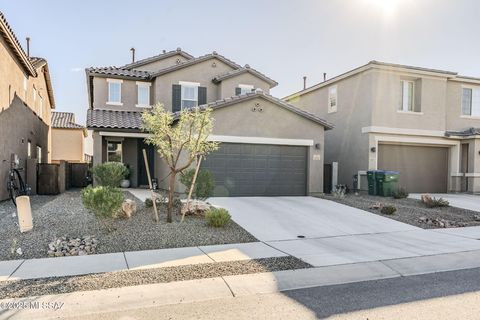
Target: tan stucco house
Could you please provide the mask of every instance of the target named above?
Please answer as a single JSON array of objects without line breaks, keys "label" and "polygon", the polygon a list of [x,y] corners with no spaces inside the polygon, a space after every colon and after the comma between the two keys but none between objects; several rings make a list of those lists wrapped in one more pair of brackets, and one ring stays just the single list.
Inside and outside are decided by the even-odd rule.
[{"label": "tan stucco house", "polygon": [[87,136],[87,131],[85,127],[75,122],[75,117],[74,113],[68,112],[52,112],[52,122],[51,126],[52,134],[52,144],[51,159],[52,163],[58,163],[63,160],[72,163],[81,163],[86,162],[85,156],[84,143],[85,139]]},{"label": "tan stucco house", "polygon": [[153,148],[145,145],[143,140],[149,134],[142,131],[141,113],[149,110],[151,105],[160,102],[170,111],[175,112],[197,106],[212,106],[215,125],[212,139],[222,142],[220,149],[207,157],[202,167],[212,171],[216,180],[216,194],[231,196],[270,195],[303,195],[323,192],[323,171],[324,131],[333,128],[331,124],[316,116],[270,95],[269,90],[277,84],[274,80],[247,65],[241,66],[216,52],[195,58],[182,50],[178,49],[120,67],[90,68],[86,69],[89,100],[87,128],[93,130],[94,150],[94,164],[109,161],[121,161],[133,169],[131,180],[133,186],[148,185],[141,150],[146,147],[153,176],[159,180],[161,186],[166,186],[167,168]]},{"label": "tan stucco house", "polygon": [[45,163],[50,162],[51,138],[50,126],[51,122],[51,110],[55,105],[47,61],[42,58],[30,57],[22,48],[12,29],[7,22],[4,16],[0,11],[0,181],[2,185],[0,189],[0,200],[5,200],[8,196],[5,186],[10,168],[12,154],[18,155],[21,167],[26,168],[26,159],[30,158]]},{"label": "tan stucco house", "polygon": [[[336,128],[326,133],[325,162],[339,169],[334,175],[334,183],[345,184],[365,190],[367,186],[365,174],[367,170],[391,170],[400,172],[400,184],[410,192],[480,192],[480,78],[473,78],[459,75],[453,72],[372,61],[365,65],[307,88],[284,98],[285,101],[334,123]],[[354,183],[354,175],[358,175],[359,183]]]}]

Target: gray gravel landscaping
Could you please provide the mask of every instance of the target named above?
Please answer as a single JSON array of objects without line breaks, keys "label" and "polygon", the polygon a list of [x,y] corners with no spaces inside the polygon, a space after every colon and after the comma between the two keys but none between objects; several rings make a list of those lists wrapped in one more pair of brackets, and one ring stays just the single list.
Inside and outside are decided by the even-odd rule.
[{"label": "gray gravel landscaping", "polygon": [[[13,216],[16,208],[8,201],[0,202],[0,260],[6,260],[47,257],[48,244],[60,237],[80,238],[86,236],[93,236],[99,241],[95,253],[105,253],[142,250],[207,245],[252,242],[258,240],[233,221],[226,228],[215,228],[208,226],[204,218],[193,216],[188,216],[183,223],[179,222],[181,217],[175,214],[173,223],[167,224],[165,210],[160,215],[160,222],[156,223],[153,219],[153,208],[145,208],[143,203],[126,191],[126,197],[137,202],[137,213],[130,219],[113,219],[109,221],[114,230],[109,233],[100,220],[83,207],[79,190],[65,192],[57,196],[31,196],[34,229],[23,234],[19,231],[17,217]],[[21,247],[21,256],[16,252]]]},{"label": "gray gravel landscaping", "polygon": [[234,275],[297,269],[310,268],[310,265],[292,256],[281,257],[229,262],[225,262],[190,265],[142,270],[116,272],[78,276],[9,281],[0,283],[0,299],[9,298],[18,298],[32,296],[51,294],[58,294],[79,291],[95,290],[128,286],[188,280]]},{"label": "gray gravel landscaping", "polygon": [[[374,213],[382,216],[422,228],[426,229],[476,226],[480,225],[480,213],[451,206],[445,207],[428,208],[419,200],[407,198],[403,199],[397,199],[386,197],[372,196],[364,194],[358,195],[348,194],[343,198],[338,198],[331,195],[324,195],[322,198]],[[381,214],[379,209],[373,209],[374,204],[380,204],[393,206],[398,210],[392,215],[385,215]]]}]

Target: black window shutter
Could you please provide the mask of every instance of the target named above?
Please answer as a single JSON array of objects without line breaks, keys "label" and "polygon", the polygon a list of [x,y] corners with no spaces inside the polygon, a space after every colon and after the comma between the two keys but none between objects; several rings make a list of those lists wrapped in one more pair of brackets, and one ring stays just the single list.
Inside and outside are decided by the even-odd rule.
[{"label": "black window shutter", "polygon": [[172,112],[176,112],[181,110],[181,85],[175,84],[173,84],[172,87]]},{"label": "black window shutter", "polygon": [[198,105],[202,105],[207,103],[207,88],[205,87],[198,87]]},{"label": "black window shutter", "polygon": [[240,87],[236,87],[235,90],[235,95],[237,95],[237,96],[241,94],[241,88]]}]

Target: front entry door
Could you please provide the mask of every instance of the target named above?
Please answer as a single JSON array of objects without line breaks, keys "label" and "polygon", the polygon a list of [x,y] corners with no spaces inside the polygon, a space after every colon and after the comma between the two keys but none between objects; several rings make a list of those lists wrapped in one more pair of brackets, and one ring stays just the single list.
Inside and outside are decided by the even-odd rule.
[{"label": "front entry door", "polygon": [[149,184],[142,150],[145,149],[147,155],[150,172],[151,178],[154,178],[154,161],[155,151],[153,146],[145,143],[143,139],[138,139],[138,149],[137,147],[138,153],[138,186],[148,186]]}]

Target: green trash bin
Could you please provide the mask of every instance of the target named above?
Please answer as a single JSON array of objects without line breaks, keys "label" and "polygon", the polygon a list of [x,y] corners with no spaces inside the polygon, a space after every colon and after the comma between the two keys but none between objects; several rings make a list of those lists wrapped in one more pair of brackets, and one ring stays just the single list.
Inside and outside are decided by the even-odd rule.
[{"label": "green trash bin", "polygon": [[385,197],[389,197],[393,195],[397,188],[397,186],[399,179],[399,172],[393,171],[382,171],[382,172],[376,174],[377,182],[377,187],[378,195]]},{"label": "green trash bin", "polygon": [[380,170],[369,170],[368,172],[367,170],[368,189],[368,194],[371,195],[378,195],[378,188],[377,177],[379,173],[384,172]]}]

